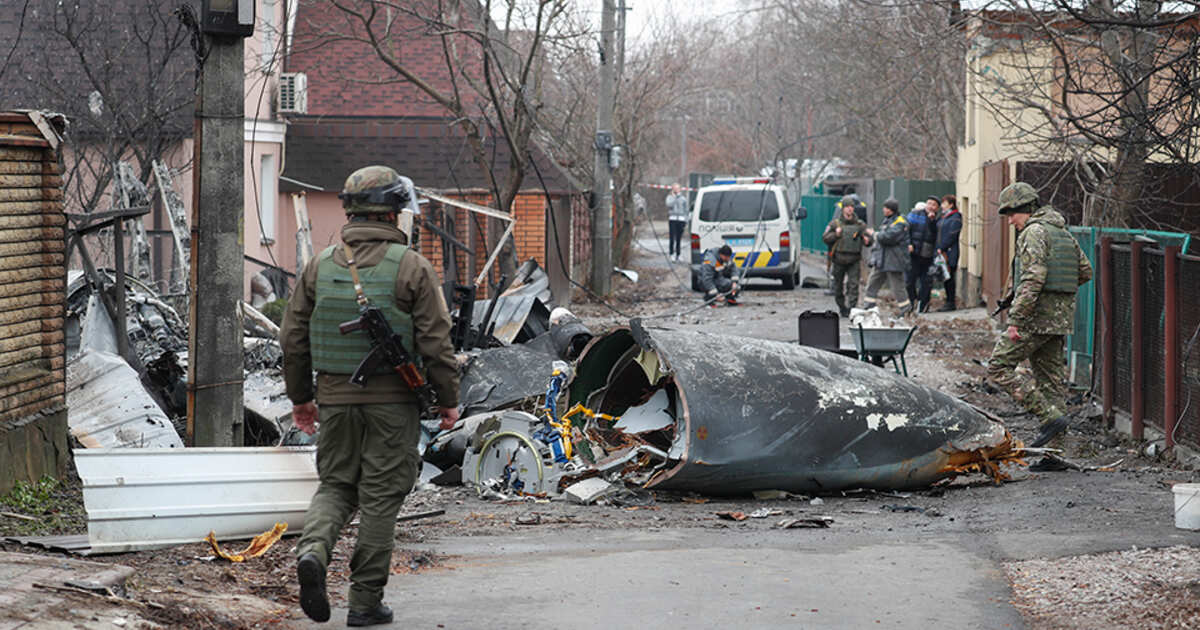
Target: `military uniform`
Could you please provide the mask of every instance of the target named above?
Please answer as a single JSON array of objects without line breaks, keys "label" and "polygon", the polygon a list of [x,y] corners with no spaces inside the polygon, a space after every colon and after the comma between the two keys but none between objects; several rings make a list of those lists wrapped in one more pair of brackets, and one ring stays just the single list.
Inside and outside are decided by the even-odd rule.
[{"label": "military uniform", "polygon": [[[831,270],[835,299],[842,316],[848,315],[849,309],[857,307],[861,274],[861,255],[863,246],[866,239],[865,232],[867,226],[855,216],[850,221],[839,215],[831,220],[824,232],[822,239],[830,248]],[[838,228],[842,229],[841,235],[836,232]]]},{"label": "military uniform", "polygon": [[[1044,206],[1032,212],[1018,236],[1012,274],[1012,301],[1009,312],[1009,325],[1016,328],[1019,339],[1013,340],[1005,333],[997,343],[988,364],[988,380],[1006,391],[1029,412],[1048,423],[1063,418],[1065,394],[1064,336],[1073,330],[1076,288],[1092,278],[1092,270],[1089,261],[1065,227],[1065,218],[1051,207]],[[1034,375],[1032,383],[1023,382],[1016,374],[1016,367],[1028,358]]]},{"label": "military uniform", "polygon": [[[400,376],[386,366],[370,376],[364,388],[347,381],[370,347],[363,330],[341,335],[336,324],[357,317],[356,295],[343,245],[332,246],[308,262],[298,279],[284,317],[280,335],[284,353],[284,374],[288,397],[297,405],[317,400],[320,428],[317,443],[317,462],[320,484],[307,512],[304,530],[296,549],[298,558],[312,553],[321,565],[321,597],[324,589],[323,575],[340,532],[357,508],[361,516],[357,540],[351,560],[350,613],[378,608],[391,570],[395,523],[399,508],[414,484],[418,468],[419,412],[417,398]],[[449,334],[451,323],[434,269],[426,259],[405,247],[406,235],[393,225],[382,221],[353,219],[342,228],[341,239],[353,252],[363,289],[371,305],[380,308],[412,357],[419,357],[441,407],[456,407],[458,400],[458,379]],[[348,213],[363,209],[351,206]]]}]

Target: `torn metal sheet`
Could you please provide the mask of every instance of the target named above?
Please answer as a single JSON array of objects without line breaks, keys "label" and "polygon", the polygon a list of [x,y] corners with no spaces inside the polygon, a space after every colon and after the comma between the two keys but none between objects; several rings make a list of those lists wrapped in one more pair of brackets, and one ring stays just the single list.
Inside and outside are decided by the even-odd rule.
[{"label": "torn metal sheet", "polygon": [[526,399],[544,394],[553,370],[553,356],[532,350],[520,345],[483,350],[471,357],[463,369],[460,382],[460,415],[467,416],[503,408]]},{"label": "torn metal sheet", "polygon": [[671,427],[675,421],[669,410],[671,406],[667,391],[659,388],[646,403],[628,409],[614,426],[614,428],[628,433],[643,433],[648,431],[661,430]]},{"label": "torn metal sheet", "polygon": [[[743,494],[768,489],[808,493],[859,488],[892,489],[921,487],[956,473],[977,471],[998,474],[997,461],[1015,457],[1014,442],[1002,425],[955,398],[858,361],[800,345],[709,333],[642,329],[636,323],[630,328],[619,329],[594,340],[580,358],[571,387],[570,404],[583,403],[595,411],[619,416],[664,391],[677,406],[675,426],[658,434],[659,440],[669,439],[669,461],[653,470],[646,487],[720,494]],[[655,352],[660,362],[658,369],[648,369],[645,352]]]},{"label": "torn metal sheet", "polygon": [[[520,343],[527,341],[547,332],[550,328],[549,321],[550,312],[546,305],[535,295],[499,296],[488,324],[494,338],[505,344]],[[483,324],[483,319],[487,316],[490,300],[477,300],[474,305],[472,326],[477,328]]]},{"label": "torn metal sheet", "polygon": [[80,443],[89,448],[138,447],[158,447],[183,448],[183,443],[168,417],[142,386],[137,373],[120,357],[104,351],[87,351],[72,360],[67,367],[67,398],[69,431]]},{"label": "torn metal sheet", "polygon": [[517,271],[512,285],[502,295],[506,297],[511,296],[527,296],[531,295],[538,298],[544,305],[552,306],[554,302],[549,286],[549,277],[534,258],[525,262]]},{"label": "torn metal sheet", "polygon": [[305,513],[318,485],[314,447],[264,447],[260,448],[116,449],[74,449],[75,463],[82,482],[84,503],[88,518],[88,535],[93,553],[113,553],[160,548],[203,541],[211,531],[221,541],[253,537],[284,522],[292,532],[302,531]]}]

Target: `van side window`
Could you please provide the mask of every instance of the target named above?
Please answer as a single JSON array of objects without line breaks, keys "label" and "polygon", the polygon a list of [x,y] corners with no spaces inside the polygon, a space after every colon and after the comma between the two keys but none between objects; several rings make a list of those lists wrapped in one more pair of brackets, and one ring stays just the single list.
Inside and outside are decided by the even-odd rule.
[{"label": "van side window", "polygon": [[701,198],[699,220],[705,222],[717,222],[730,221],[751,222],[761,220],[774,220],[780,216],[775,193],[769,190],[758,191],[748,190],[731,190],[729,191],[706,191]]}]

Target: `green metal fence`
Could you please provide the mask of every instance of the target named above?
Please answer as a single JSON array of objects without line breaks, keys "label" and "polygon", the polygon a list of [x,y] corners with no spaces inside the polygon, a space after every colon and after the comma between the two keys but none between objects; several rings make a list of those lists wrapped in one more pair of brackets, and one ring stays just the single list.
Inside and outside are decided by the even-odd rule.
[{"label": "green metal fence", "polygon": [[801,221],[800,249],[805,251],[824,254],[828,249],[821,239],[825,228],[835,215],[840,197],[825,195],[803,195],[801,199],[801,205],[807,210],[807,217]]},{"label": "green metal fence", "polygon": [[910,180],[903,178],[875,179],[874,197],[876,205],[881,206],[884,201],[890,197],[894,198],[899,202],[901,213],[906,214],[910,211],[916,202],[923,201],[929,196],[935,196],[939,198],[946,194],[955,194],[956,182],[946,180]]},{"label": "green metal fence", "polygon": [[[1190,234],[1136,229],[1102,228],[1086,226],[1072,226],[1070,231],[1091,263],[1093,270],[1098,270],[1098,245],[1102,236],[1112,236],[1115,243],[1129,243],[1140,236],[1154,240],[1158,246],[1177,245],[1181,247],[1181,252],[1187,255],[1191,237]],[[1087,361],[1089,366],[1094,353],[1096,313],[1097,309],[1096,281],[1092,280],[1080,287],[1077,294],[1073,333],[1067,337],[1068,356],[1072,365],[1081,360]]]}]

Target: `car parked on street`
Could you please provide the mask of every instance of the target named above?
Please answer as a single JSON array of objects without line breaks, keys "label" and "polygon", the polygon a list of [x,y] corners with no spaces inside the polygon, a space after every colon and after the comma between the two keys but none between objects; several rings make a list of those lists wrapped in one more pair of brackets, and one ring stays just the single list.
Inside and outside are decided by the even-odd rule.
[{"label": "car parked on street", "polygon": [[699,290],[698,275],[704,252],[711,248],[729,245],[733,251],[738,274],[748,278],[761,277],[781,280],[784,289],[793,289],[800,281],[800,261],[791,240],[800,238],[800,222],[806,213],[797,203],[794,207],[789,201],[786,188],[765,177],[722,177],[699,189],[691,213],[691,274],[693,290]]}]

